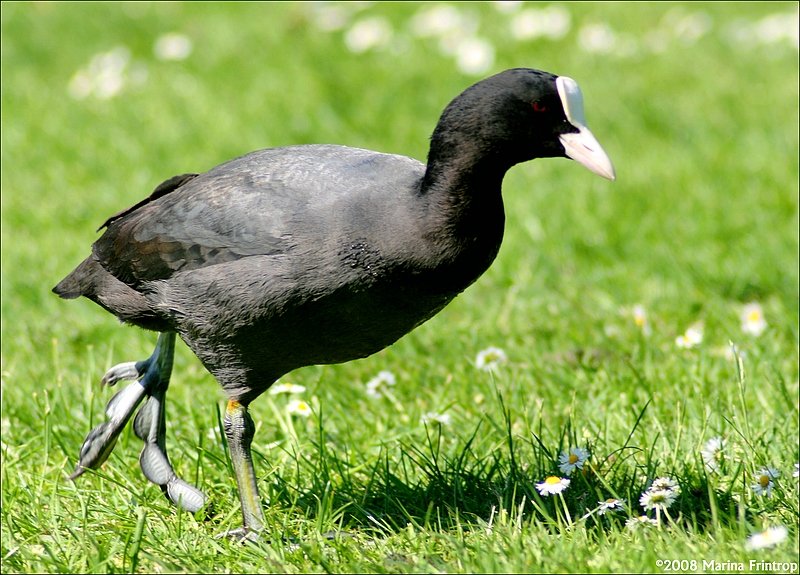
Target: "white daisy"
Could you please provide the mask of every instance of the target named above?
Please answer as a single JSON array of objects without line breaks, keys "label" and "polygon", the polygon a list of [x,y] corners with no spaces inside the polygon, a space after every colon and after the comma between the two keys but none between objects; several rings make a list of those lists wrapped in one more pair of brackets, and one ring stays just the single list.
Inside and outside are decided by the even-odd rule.
[{"label": "white daisy", "polygon": [[511,0],[498,0],[492,2],[493,5],[498,12],[505,13],[511,13],[516,11],[523,5],[523,1]]},{"label": "white daisy", "polygon": [[390,41],[392,34],[392,29],[389,21],[382,17],[376,16],[363,19],[357,22],[346,31],[344,38],[345,44],[350,51],[354,53],[362,53],[375,48],[379,48],[386,45]]},{"label": "white daisy", "polygon": [[774,485],[774,479],[780,476],[780,471],[771,467],[764,467],[754,474],[755,482],[751,487],[755,494],[770,497]]},{"label": "white daisy", "polygon": [[800,463],[795,463],[794,466],[793,477],[797,478],[800,477]]},{"label": "white daisy", "polygon": [[747,540],[745,544],[746,550],[758,550],[776,546],[785,540],[788,535],[788,529],[783,525],[775,527],[771,527],[762,532],[751,535]]},{"label": "white daisy", "polygon": [[673,479],[668,477],[659,477],[653,481],[648,491],[656,491],[660,490],[672,492],[677,496],[680,492],[680,487],[678,483]]},{"label": "white daisy", "polygon": [[456,65],[463,74],[478,75],[488,72],[493,67],[495,56],[495,50],[492,44],[488,41],[482,38],[476,37],[468,37],[459,41],[456,46],[455,51]]},{"label": "white daisy", "polygon": [[639,501],[641,506],[646,510],[657,510],[655,509],[665,510],[669,508],[675,500],[677,495],[676,492],[665,489],[658,489],[654,490],[651,488],[642,494]]},{"label": "white daisy", "polygon": [[548,476],[544,482],[536,484],[536,488],[542,496],[547,496],[562,493],[570,485],[570,480],[568,479],[555,476]]},{"label": "white daisy", "polygon": [[413,35],[420,37],[442,37],[463,30],[463,26],[465,18],[463,12],[451,5],[443,4],[430,4],[420,9],[411,19],[410,24]]},{"label": "white daisy", "polygon": [[613,51],[618,41],[616,33],[607,24],[601,23],[593,24],[585,24],[578,32],[578,44],[584,51],[592,53],[609,53]]},{"label": "white daisy", "polygon": [[298,399],[293,399],[287,404],[286,408],[286,412],[291,415],[306,417],[310,416],[312,412],[310,405],[306,401]]},{"label": "white daisy", "polygon": [[434,422],[443,425],[449,425],[451,422],[451,415],[444,413],[432,412],[432,411],[424,414],[421,418],[421,423],[425,424]]},{"label": "white daisy", "polygon": [[324,4],[320,2],[314,2],[311,16],[316,27],[325,32],[331,32],[343,29],[347,24],[349,20],[351,11],[345,6],[334,4]]},{"label": "white daisy", "polygon": [[635,325],[641,330],[644,335],[650,335],[652,331],[647,318],[647,313],[643,305],[637,303],[632,310],[632,315]]},{"label": "white daisy", "polygon": [[483,371],[493,371],[499,366],[507,362],[507,357],[505,353],[502,349],[495,347],[489,347],[477,353],[475,364],[477,368]]},{"label": "white daisy", "polygon": [[649,517],[645,515],[634,517],[629,518],[626,522],[626,527],[631,530],[636,530],[640,528],[652,527],[653,526],[658,526],[658,521]]},{"label": "white daisy", "polygon": [[178,33],[169,33],[161,36],[157,39],[154,45],[154,53],[157,59],[167,61],[178,61],[186,59],[192,53],[193,47],[193,43],[189,37]]},{"label": "white daisy", "polygon": [[75,73],[71,79],[68,88],[70,95],[76,99],[83,99],[91,96],[101,100],[109,99],[119,94],[128,82],[131,57],[130,50],[123,46],[119,46],[107,52],[100,53],[93,56],[88,65]]},{"label": "white daisy", "polygon": [[700,323],[696,323],[688,328],[684,334],[678,336],[675,341],[677,346],[682,349],[690,349],[702,343],[703,339],[703,325]]},{"label": "white daisy", "polygon": [[767,323],[765,319],[761,305],[755,301],[744,306],[741,313],[741,328],[746,333],[755,336],[761,335],[767,327]]},{"label": "white daisy", "polygon": [[371,397],[377,398],[382,396],[387,390],[387,386],[394,386],[396,383],[396,378],[393,373],[385,370],[378,373],[378,374],[366,383],[366,393]]},{"label": "white daisy", "polygon": [[510,23],[512,37],[517,40],[530,40],[540,37],[546,37],[553,40],[561,39],[569,32],[571,19],[570,14],[567,10],[559,6],[549,6],[541,8],[526,8],[514,16]]},{"label": "white daisy", "polygon": [[718,437],[713,437],[706,442],[701,450],[701,455],[706,468],[711,472],[718,472],[720,465],[724,459],[724,442],[722,438]]},{"label": "white daisy", "polygon": [[580,447],[574,447],[560,454],[559,459],[559,468],[561,472],[568,476],[576,469],[582,469],[584,464],[590,456],[589,451]]},{"label": "white daisy", "polygon": [[609,498],[604,501],[600,501],[597,511],[598,514],[602,515],[612,511],[622,510],[624,505],[625,500],[623,499]]},{"label": "white daisy", "polygon": [[290,383],[280,383],[282,384],[277,384],[270,387],[269,392],[270,395],[288,394],[297,394],[305,392],[306,388],[304,386]]}]

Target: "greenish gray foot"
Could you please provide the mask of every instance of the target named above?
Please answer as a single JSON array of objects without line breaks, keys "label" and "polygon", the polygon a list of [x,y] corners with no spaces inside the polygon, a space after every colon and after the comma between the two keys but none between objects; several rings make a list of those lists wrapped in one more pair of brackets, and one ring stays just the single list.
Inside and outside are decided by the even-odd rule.
[{"label": "greenish gray foot", "polygon": [[182,509],[194,513],[204,508],[208,500],[207,496],[201,491],[192,485],[177,477],[169,461],[165,445],[165,402],[166,386],[155,390],[138,412],[134,421],[134,431],[137,436],[144,441],[144,447],[139,458],[141,469],[148,480],[160,486],[167,499]]},{"label": "greenish gray foot", "polygon": [[216,539],[229,539],[241,543],[250,542],[254,543],[260,541],[260,532],[254,531],[241,527],[221,533],[215,536]]},{"label": "greenish gray foot", "polygon": [[152,356],[144,361],[122,363],[114,366],[103,376],[102,384],[112,386],[122,380],[141,379],[122,389],[110,400],[106,409],[107,420],[96,427],[88,434],[81,448],[78,465],[69,478],[74,480],[88,469],[95,469],[104,463],[112,451],[119,435],[145,396],[150,397],[134,419],[134,431],[146,444],[140,456],[140,464],[145,475],[149,480],[159,485],[169,500],[185,510],[196,512],[206,505],[207,497],[201,491],[176,476],[166,454],[165,441],[165,397],[170,378],[174,353],[175,333],[161,333]]},{"label": "greenish gray foot", "polygon": [[254,541],[258,539],[258,533],[263,529],[264,519],[251,452],[251,445],[254,433],[255,427],[246,405],[234,400],[228,402],[223,424],[239,493],[243,518],[243,527],[221,534],[220,537],[228,537],[240,540],[247,540]]},{"label": "greenish gray foot", "polygon": [[146,394],[146,390],[140,382],[134,382],[116,393],[108,403],[106,409],[107,420],[90,431],[83,443],[80,451],[78,464],[69,478],[73,480],[80,476],[88,469],[96,469],[105,462],[115,446],[118,436],[124,428],[134,411]]}]

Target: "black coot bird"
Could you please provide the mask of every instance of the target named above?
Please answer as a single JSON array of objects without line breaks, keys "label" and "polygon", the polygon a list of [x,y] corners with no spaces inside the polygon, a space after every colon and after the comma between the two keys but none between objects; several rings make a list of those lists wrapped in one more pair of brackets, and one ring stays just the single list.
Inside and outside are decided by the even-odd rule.
[{"label": "black coot bird", "polygon": [[146,478],[160,486],[170,500],[190,512],[203,508],[207,498],[201,491],[177,477],[165,453],[165,402],[177,332],[224,389],[228,399],[224,427],[241,501],[244,525],[231,536],[254,536],[263,526],[263,515],[250,449],[254,428],[247,406],[285,373],[303,366],[344,362],[372,354],[390,345],[437,313],[488,269],[500,247],[505,221],[500,188],[505,172],[515,164],[541,157],[569,157],[608,180],[616,177],[609,158],[586,126],[581,92],[574,79],[531,69],[511,69],[470,86],[446,107],[432,135],[427,165],[406,157],[335,145],[302,145],[256,151],[199,174],[186,174],[166,180],[147,198],[107,220],[90,256],[53,289],[62,298],[85,296],[125,322],[160,333],[154,353],[146,360],[115,365],[102,377],[105,384],[136,379],[112,398],[106,409],[107,420],[92,430],[84,441],[73,479],[106,461],[119,434],[143,400],[134,422],[134,432],[146,443],[139,460]]}]

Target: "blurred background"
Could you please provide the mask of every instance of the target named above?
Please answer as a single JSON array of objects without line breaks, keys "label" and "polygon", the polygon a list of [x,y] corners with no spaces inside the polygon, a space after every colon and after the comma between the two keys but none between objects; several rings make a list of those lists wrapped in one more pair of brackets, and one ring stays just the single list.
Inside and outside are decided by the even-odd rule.
[{"label": "blurred background", "polygon": [[[90,301],[62,302],[49,290],[88,254],[97,228],[106,218],[146,197],[161,181],[179,173],[201,171],[256,149],[301,143],[334,143],[406,155],[425,161],[429,137],[445,104],[472,83],[510,67],[533,67],[574,78],[583,90],[588,124],[615,164],[618,180],[612,184],[563,159],[541,160],[513,168],[505,178],[506,239],[494,267],[441,314],[389,350],[353,364],[305,369],[288,378],[309,387],[314,409],[327,405],[329,430],[348,429],[348,414],[361,409],[369,424],[349,430],[351,444],[402,435],[430,410],[451,411],[471,427],[495,384],[473,368],[477,352],[494,344],[504,349],[510,363],[500,381],[511,409],[526,416],[543,402],[554,409],[551,423],[556,429],[565,413],[579,414],[594,438],[607,424],[603,416],[653,399],[650,409],[669,420],[676,400],[689,398],[684,411],[697,422],[683,439],[698,442],[704,425],[725,425],[707,406],[731,400],[729,341],[746,352],[754,381],[781,381],[787,388],[745,398],[754,405],[797,404],[798,306],[798,9],[796,2],[710,3],[549,3],[503,2],[437,3],[317,2],[277,3],[2,3],[2,435],[4,460],[24,475],[57,477],[73,465],[81,440],[108,397],[97,385],[106,366],[149,356],[156,337],[125,327]],[[191,455],[199,442],[215,440],[214,404],[222,393],[183,345],[177,352],[171,410],[182,424],[169,432]],[[399,375],[393,402],[376,410],[363,391],[364,383],[383,368]],[[757,302],[769,327],[760,338],[742,334],[741,307]],[[703,326],[702,353],[689,357],[675,345],[690,326]],[[54,410],[52,455],[43,457],[41,419]],[[774,424],[796,438],[796,412],[781,412]],[[267,401],[253,405],[257,421],[274,419]],[[256,442],[278,441],[281,434],[266,423]],[[617,354],[633,357],[638,371],[605,360]],[[136,474],[132,446],[117,471]],[[615,446],[624,440],[630,426],[612,432]]]},{"label": "blurred background", "polygon": [[[790,257],[797,244],[797,94],[798,20],[794,3],[618,3],[544,4],[515,2],[447,3],[115,3],[69,4],[40,2],[3,4],[2,53],[3,326],[27,301],[47,317],[69,312],[47,290],[86,254],[95,228],[109,215],[138,201],[169,175],[202,170],[257,148],[314,142],[338,143],[426,159],[428,138],[442,109],[457,93],[478,79],[510,67],[535,67],[576,78],[584,92],[589,124],[618,167],[619,181],[611,187],[557,161],[513,170],[506,183],[510,240],[525,233],[527,242],[577,233],[580,248],[615,265],[649,266],[624,256],[648,243],[650,271],[673,277],[644,289],[683,291],[675,275],[701,276],[738,299],[779,291],[795,297],[798,278]],[[635,297],[653,273],[622,277]],[[566,229],[583,219],[580,233]]]}]

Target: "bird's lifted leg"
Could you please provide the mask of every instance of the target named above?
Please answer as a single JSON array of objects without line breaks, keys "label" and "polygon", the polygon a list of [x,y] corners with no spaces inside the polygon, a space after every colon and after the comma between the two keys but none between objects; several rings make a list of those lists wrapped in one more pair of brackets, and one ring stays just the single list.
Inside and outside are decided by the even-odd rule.
[{"label": "bird's lifted leg", "polygon": [[134,432],[145,444],[140,456],[140,465],[146,479],[160,486],[166,497],[173,503],[184,510],[195,513],[204,507],[208,497],[201,491],[177,476],[168,459],[165,443],[166,430],[165,401],[166,390],[169,380],[169,372],[166,380],[162,380],[163,386],[152,391],[149,398],[134,418]]},{"label": "bird's lifted leg", "polygon": [[255,540],[264,525],[264,517],[261,505],[251,453],[251,444],[255,429],[252,419],[248,412],[246,405],[234,400],[230,400],[227,405],[224,421],[224,430],[228,442],[230,455],[239,492],[243,517],[243,527],[221,534],[228,537]]},{"label": "bird's lifted leg", "polygon": [[134,430],[137,436],[146,443],[140,457],[140,464],[147,479],[160,486],[169,500],[185,510],[196,512],[204,506],[207,499],[205,495],[194,487],[177,477],[167,457],[165,445],[165,396],[169,383],[174,355],[175,333],[167,332],[159,335],[157,345],[151,357],[143,361],[122,363],[111,368],[103,377],[102,383],[112,386],[120,380],[142,378],[119,391],[109,402],[105,412],[109,419],[95,428],[89,433],[82,446],[78,465],[69,479],[75,479],[88,469],[94,469],[102,465],[110,454],[118,437],[136,408],[147,394],[149,398],[136,417],[134,423]]}]

